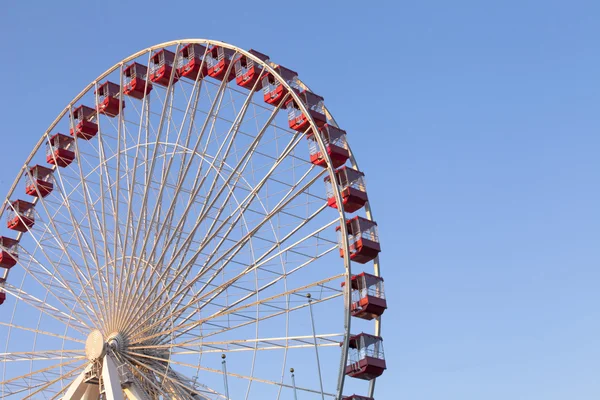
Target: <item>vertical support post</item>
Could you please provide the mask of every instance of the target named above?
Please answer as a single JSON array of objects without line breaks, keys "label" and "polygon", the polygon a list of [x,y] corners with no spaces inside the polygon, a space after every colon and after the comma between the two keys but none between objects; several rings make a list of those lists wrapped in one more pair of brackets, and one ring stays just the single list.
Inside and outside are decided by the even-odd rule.
[{"label": "vertical support post", "polygon": [[226,355],[224,354],[222,354],[222,368],[224,380],[224,384],[225,394],[226,399],[229,400],[228,380],[227,377],[226,359]]},{"label": "vertical support post", "polygon": [[100,394],[99,391],[99,385],[91,384],[89,384],[82,398],[82,400],[95,400],[99,399]]},{"label": "vertical support post", "polygon": [[314,319],[312,305],[311,294],[308,292],[307,296],[310,314],[311,319],[311,323],[313,335],[313,339],[314,343],[317,362],[317,366],[319,378],[320,387],[322,399],[325,400],[323,388],[323,384],[322,379],[320,364],[318,349],[316,334],[315,324]]},{"label": "vertical support post", "polygon": [[89,365],[71,384],[68,389],[63,398],[65,400],[78,400],[82,398],[85,394],[89,384],[84,383],[86,373],[92,368]]},{"label": "vertical support post", "polygon": [[112,358],[111,354],[106,354],[103,361],[102,372],[102,378],[103,380],[106,398],[108,400],[124,400],[123,391],[121,387],[120,379],[118,373],[116,364]]},{"label": "vertical support post", "polygon": [[297,393],[296,385],[295,381],[294,368],[290,368],[291,377],[292,381],[293,390],[294,394],[294,400],[298,400]]}]

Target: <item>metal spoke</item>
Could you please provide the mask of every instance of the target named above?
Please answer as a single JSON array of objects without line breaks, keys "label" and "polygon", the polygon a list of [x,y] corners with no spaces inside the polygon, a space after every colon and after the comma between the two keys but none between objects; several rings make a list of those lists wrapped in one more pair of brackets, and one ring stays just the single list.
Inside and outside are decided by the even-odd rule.
[{"label": "metal spoke", "polygon": [[[135,153],[133,161],[133,170],[126,175],[131,176],[131,180],[126,194],[127,198],[127,219],[125,224],[124,249],[127,249],[130,237],[129,230],[133,225],[134,215],[133,203],[134,199],[133,193],[135,192],[137,175],[141,144],[145,143],[144,147],[146,150],[144,168],[147,166],[147,143],[149,143],[149,119],[150,109],[149,96],[144,96],[142,100],[142,110],[140,113],[139,126],[137,138],[137,146],[135,146]],[[119,304],[125,305],[124,297],[127,292],[128,284],[131,279],[131,268],[127,267],[128,274],[126,275],[125,282],[120,284],[117,289],[117,295]],[[121,318],[124,307],[120,307],[115,317],[116,323],[119,326],[122,322]],[[121,72],[120,77],[120,93],[124,93],[123,84],[123,75]],[[121,269],[125,270],[126,266],[125,256],[121,265]],[[148,79],[144,84],[144,92],[146,92],[148,85]],[[150,63],[150,54],[148,52],[147,65]],[[147,171],[144,171],[145,182],[147,178]],[[139,216],[140,224],[143,219],[141,215]],[[145,138],[141,137],[144,130]],[[121,117],[122,112],[118,113]]]},{"label": "metal spoke", "polygon": [[0,321],[0,325],[9,327],[13,329],[17,329],[25,331],[34,332],[42,335],[54,337],[61,339],[67,340],[72,342],[83,343],[85,342],[82,340],[63,335],[57,334],[50,332],[32,328],[22,326],[4,322]]},{"label": "metal spoke", "polygon": [[[53,218],[49,218],[50,227],[44,224],[46,227],[45,231],[51,231],[50,226],[55,233],[53,237],[59,245],[62,252],[67,258],[70,265],[73,266],[77,265],[67,250],[67,245],[63,240],[62,236],[57,228]],[[80,306],[80,310],[85,313],[89,321],[96,321],[100,319],[97,311],[92,307],[90,307],[82,302],[79,296],[78,297],[72,289],[70,285],[65,285],[64,289],[68,290],[72,296],[72,300],[76,301]],[[89,286],[89,278],[85,277],[79,268],[73,268],[77,281],[81,287]],[[34,238],[38,247],[43,253],[48,260],[52,260],[45,248],[41,244],[37,238]],[[63,282],[65,280],[59,268],[54,264],[54,272]],[[39,202],[43,207],[46,215],[50,215],[44,201],[43,200]],[[93,304],[86,290],[84,293],[88,304]],[[39,198],[44,199],[41,195]],[[81,258],[85,260],[85,256]],[[88,312],[92,312],[93,316]],[[98,301],[97,296],[95,301]],[[85,285],[83,280],[85,280]]]},{"label": "metal spoke", "polygon": [[72,359],[84,359],[84,350],[51,350],[39,351],[23,352],[0,353],[0,362],[30,361],[41,360],[49,360]]},{"label": "metal spoke", "polygon": [[20,289],[15,287],[6,282],[4,288],[5,292],[12,295],[24,303],[55,319],[76,330],[82,333],[91,328],[83,322],[59,310],[52,306]]},{"label": "metal spoke", "polygon": [[[191,365],[191,364],[179,361],[169,360],[154,356],[139,353],[135,353],[131,352],[130,354],[134,354],[140,358],[145,358],[158,361],[167,362],[167,361],[173,364],[182,366],[187,367],[196,368],[203,371],[214,373],[219,375],[223,375],[223,371],[215,369],[202,366]],[[287,388],[292,388],[291,385],[284,384],[274,381],[244,375],[230,372],[226,373],[229,376],[270,385],[286,387]],[[296,386],[296,390],[303,391],[311,393],[321,394],[322,393],[318,390]],[[335,394],[329,393],[324,393],[325,396],[335,397]]]},{"label": "metal spoke", "polygon": [[[308,336],[295,336],[268,338],[246,339],[219,341],[209,341],[189,342],[182,345],[171,344],[157,345],[130,346],[128,350],[171,348],[180,348],[183,350],[174,350],[171,354],[195,354],[198,352],[217,352],[219,353],[231,351],[240,351],[255,350],[254,344],[260,344],[259,350],[285,349],[288,345],[291,348],[297,348],[314,347],[313,335]],[[314,337],[319,340],[319,346],[339,346],[340,341],[344,338],[342,333],[336,334],[317,334]],[[299,342],[295,345],[289,345],[289,342]],[[202,350],[203,347],[209,348],[209,350]],[[200,349],[192,349],[198,347]]]},{"label": "metal spoke", "polygon": [[[180,276],[188,274],[193,264],[194,263],[187,263],[186,265],[178,267],[175,275],[165,289],[170,291],[170,288]],[[192,239],[195,233],[196,229],[198,229],[205,215],[199,215],[196,223],[183,245],[174,256],[174,258],[178,258],[185,245]],[[249,151],[257,144],[268,126],[268,124],[265,124],[257,136],[254,143],[249,149]],[[273,111],[273,112],[269,118],[269,122],[274,118],[279,108]],[[192,261],[197,257],[202,250],[202,246],[192,257]],[[140,300],[146,300],[139,296],[137,301],[131,309],[135,309]],[[154,293],[158,286],[158,283],[155,284],[150,291]],[[156,281],[156,282],[160,282],[165,276],[164,272]],[[240,167],[244,160],[241,159],[236,169]],[[145,285],[141,291],[142,293],[147,290]],[[204,243],[208,243],[212,238],[204,241]],[[190,211],[191,203],[186,211]],[[164,252],[159,261],[164,257],[165,253]],[[196,190],[197,192],[201,186],[200,184]],[[174,296],[179,296],[179,292]],[[229,180],[233,175],[231,173]],[[154,300],[151,305],[152,306],[155,302]]]},{"label": "metal spoke", "polygon": [[[201,278],[214,266],[231,254],[235,255],[239,252],[252,236],[254,232],[258,231],[262,226],[268,222],[269,218],[265,218],[250,232],[233,246],[226,251],[209,266],[208,267],[204,266],[199,274],[189,283],[183,288],[177,291],[172,297],[176,297],[189,291],[191,286],[197,282]],[[312,185],[317,178],[314,178],[310,181],[293,196],[289,196],[286,200],[279,204],[269,215],[274,215],[282,209],[294,199],[299,194],[308,187]],[[207,263],[225,241],[225,237],[219,241],[219,243],[216,248],[212,253],[207,260]],[[179,268],[176,276],[193,265],[193,262],[188,262],[183,268]],[[202,250],[202,247],[196,251],[192,257],[192,261],[199,255]],[[242,214],[240,213],[236,221],[240,219]],[[156,301],[157,300],[152,300],[151,307]],[[164,305],[158,308],[164,308]],[[224,266],[219,269],[224,269]],[[175,278],[171,281],[174,282]],[[233,257],[229,257],[230,260]]]},{"label": "metal spoke", "polygon": [[48,388],[56,383],[72,376],[85,366],[80,366],[60,376],[59,377],[49,381],[45,384],[40,386],[37,390],[31,393],[27,396],[22,398],[24,400],[31,398],[34,398],[34,396]]},{"label": "metal spoke", "polygon": [[[226,308],[208,317],[192,322],[180,324],[176,327],[179,333],[188,331],[198,326],[215,318],[239,312],[248,308],[254,307],[261,304],[293,294],[306,291],[311,288],[324,284],[337,279],[339,279],[344,275],[340,274],[323,280],[306,285],[296,289],[290,290],[287,292],[278,294],[265,299],[233,308]],[[173,332],[171,330],[161,332],[142,338],[140,341],[146,340],[156,336],[160,336],[162,334],[169,334]]]},{"label": "metal spoke", "polygon": [[[17,265],[4,269],[0,287],[14,311],[0,326],[6,345],[1,357],[0,398],[29,398],[83,398],[216,399],[267,397],[283,398],[297,392],[312,398],[332,397],[341,400],[345,384],[345,372],[349,343],[352,299],[350,246],[341,192],[336,183],[326,194],[322,181],[337,182],[323,123],[337,126],[327,110],[311,103],[309,89],[294,74],[255,51],[248,51],[217,41],[191,39],[154,46],[127,57],[98,77],[68,104],[40,139],[10,189],[0,213],[9,212],[22,225],[3,237],[16,239],[16,246],[2,244],[2,260],[14,255]],[[33,225],[12,203],[21,198],[26,187],[35,220]],[[288,371],[300,361],[314,363],[310,373],[290,382]],[[49,175],[39,179],[37,172],[44,161],[50,162]],[[314,164],[314,144],[314,140],[325,164]],[[381,334],[381,318],[374,318],[375,334]],[[83,104],[86,117],[72,112]],[[374,259],[375,274],[379,276],[379,261]],[[217,380],[224,391],[210,388]],[[369,385],[369,395],[373,398],[374,380]],[[47,193],[42,179],[53,185]],[[350,165],[358,167],[350,150]],[[57,132],[67,132],[57,141]],[[371,220],[369,204],[364,209]]]},{"label": "metal spoke", "polygon": [[51,373],[52,370],[70,365],[80,361],[79,359],[74,359],[65,362],[53,365],[52,366],[39,369],[7,380],[0,383],[0,385],[11,387],[11,384],[17,387],[28,387],[26,381],[22,383],[14,383],[20,380],[24,380],[35,375],[42,374],[46,375]]},{"label": "metal spoke", "polygon": [[[211,105],[208,115],[212,115],[220,106],[221,101],[223,92],[226,86],[224,80],[219,87],[219,89]],[[203,137],[205,131],[208,126],[209,122],[210,122],[208,117],[204,122],[202,127],[198,135],[197,141],[193,151],[194,153],[197,151]],[[139,295],[141,284],[137,284],[133,290],[134,296],[131,296],[131,298],[138,300],[143,297]],[[144,293],[146,291],[147,283],[151,283],[149,279],[141,289],[141,293]],[[137,305],[137,301],[136,303],[130,308],[134,310]],[[165,185],[161,185],[160,193],[162,194],[162,190]],[[186,169],[187,171],[191,165],[191,160]],[[201,188],[202,184],[197,185],[198,190]],[[160,263],[163,257],[162,257],[156,262]],[[150,251],[154,254],[155,248]],[[149,292],[154,294],[154,289]],[[141,275],[144,276],[146,271]],[[158,200],[156,204],[159,204]]]},{"label": "metal spoke", "polygon": [[[94,256],[93,255],[90,245],[86,237],[82,232],[81,229],[74,229],[80,225],[80,223],[74,215],[72,210],[77,207],[71,204],[69,196],[65,195],[64,191],[65,185],[62,173],[59,168],[54,167],[53,171],[57,173],[58,179],[60,183],[57,192],[61,196],[63,204],[65,205],[64,209],[67,211],[71,225],[76,232],[75,236],[82,256],[84,266],[88,274],[88,283],[90,283],[96,303],[98,306],[100,304],[100,299],[104,299],[105,297],[101,281],[98,291],[96,286],[92,278],[93,275],[90,268],[86,254]],[[106,318],[104,311],[99,306],[97,311],[105,318]],[[53,220],[58,212],[51,216],[48,214],[50,219]],[[97,268],[99,271],[99,266],[96,258],[95,260]],[[92,220],[88,220],[91,229]],[[108,284],[105,280],[104,282],[108,287]],[[55,161],[56,163],[56,158],[53,154]],[[47,138],[48,142],[49,144],[49,138]]]}]

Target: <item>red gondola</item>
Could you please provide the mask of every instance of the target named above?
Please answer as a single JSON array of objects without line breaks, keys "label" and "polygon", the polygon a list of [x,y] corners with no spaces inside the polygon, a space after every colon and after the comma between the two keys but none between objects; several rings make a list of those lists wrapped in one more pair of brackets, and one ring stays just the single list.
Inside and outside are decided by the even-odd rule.
[{"label": "red gondola", "polygon": [[[152,55],[151,59],[150,80],[153,82],[162,86],[168,86],[171,79],[171,76],[174,70],[175,53],[164,49],[162,49]],[[177,73],[172,79],[173,84],[178,81]]]},{"label": "red gondola", "polygon": [[[351,311],[352,316],[367,320],[371,320],[382,315],[387,308],[387,303],[385,299],[383,284],[383,278],[362,272],[360,275],[353,275],[351,278],[352,302]],[[345,286],[345,282],[342,282],[342,287]]]},{"label": "red gondola", "polygon": [[[350,246],[350,260],[363,264],[375,259],[381,250],[378,235],[376,222],[367,219],[359,216],[356,216],[346,221],[348,232],[348,238]],[[340,256],[344,258],[344,250],[342,247],[341,235],[339,238],[340,244]],[[335,231],[341,232],[339,225]]]},{"label": "red gondola", "polygon": [[386,368],[386,365],[383,348],[382,338],[364,333],[350,337],[349,344],[350,352],[347,365],[345,371],[346,375],[352,377],[365,380],[371,380],[380,376]]},{"label": "red gondola", "polygon": [[53,173],[52,169],[40,165],[32,166],[27,174],[26,172],[26,194],[37,197],[44,197],[53,191]]},{"label": "red gondola", "polygon": [[93,121],[96,117],[96,111],[92,108],[87,106],[81,105],[72,112],[74,127],[69,130],[72,136],[86,140],[90,140],[92,138],[97,134],[98,130],[98,125]]},{"label": "red gondola", "polygon": [[1,305],[5,302],[6,298],[6,294],[1,288],[0,291],[0,305]]},{"label": "red gondola", "polygon": [[74,138],[58,133],[50,137],[49,143],[47,143],[46,152],[46,159],[49,164],[65,167],[71,164],[75,157],[75,153],[71,149],[73,145]]},{"label": "red gondola", "polygon": [[[99,103],[97,107],[98,112],[102,114],[106,115],[110,117],[114,117],[118,115],[120,111],[120,103],[119,101],[120,87],[118,84],[108,81],[106,81],[98,87],[96,92],[99,98]],[[121,100],[121,108],[125,108],[125,102]]]},{"label": "red gondola", "polygon": [[[242,54],[236,58],[234,65],[237,85],[251,90],[253,87],[257,91],[262,88],[262,82],[258,81],[262,71],[262,67],[254,62],[254,60],[249,58]],[[269,56],[252,49],[248,52],[263,61],[269,61]]]},{"label": "red gondola", "polygon": [[[305,89],[298,94],[304,105],[308,108],[308,112],[319,128],[327,124],[323,103],[324,98]],[[291,99],[286,102],[286,108],[288,108],[288,122],[291,129],[298,131],[304,131],[310,126],[310,118],[301,111],[299,107],[293,99]]]},{"label": "red gondola", "polygon": [[[345,166],[343,166],[335,171],[336,182],[342,197],[343,207],[345,212],[353,213],[362,208],[368,200],[364,178],[364,173]],[[329,175],[325,179],[328,207],[337,208],[337,204],[334,195],[334,188]]]},{"label": "red gondola", "polygon": [[147,81],[148,68],[142,64],[136,63],[132,63],[126,67],[124,71],[125,85],[123,92],[124,94],[140,100],[144,98],[151,91],[153,87],[151,83]]},{"label": "red gondola", "polygon": [[17,263],[18,259],[18,242],[17,240],[2,236],[0,239],[0,268],[10,269]]},{"label": "red gondola", "polygon": [[208,65],[207,75],[215,79],[222,80],[226,78],[228,82],[234,79],[236,75],[234,68],[231,68],[228,76],[226,77],[225,76],[235,54],[234,50],[214,45],[210,47],[210,49],[206,57],[206,61]]},{"label": "red gondola", "polygon": [[207,75],[208,68],[206,62],[203,63],[204,56],[206,51],[206,47],[200,44],[190,43],[182,48],[179,52],[180,67],[178,69],[178,75],[194,81],[196,81],[201,71],[201,78]]},{"label": "red gondola", "polygon": [[[320,133],[326,147],[327,153],[331,159],[334,168],[337,168],[345,164],[350,156],[346,139],[346,132],[329,124],[324,124],[319,130]],[[307,136],[309,142],[310,162],[318,166],[325,167],[328,165],[316,141],[315,135],[311,131]]]},{"label": "red gondola", "polygon": [[[282,82],[275,78],[272,74],[268,73],[263,76],[262,80],[262,84],[264,99],[265,102],[274,106],[278,106],[281,102],[287,93],[287,90]],[[289,84],[294,83],[298,74],[295,72],[280,65],[273,68],[282,79]]]},{"label": "red gondola", "polygon": [[8,217],[7,228],[21,232],[25,232],[34,225],[35,221],[34,212],[34,204],[27,202],[23,200],[17,200],[8,205]]}]

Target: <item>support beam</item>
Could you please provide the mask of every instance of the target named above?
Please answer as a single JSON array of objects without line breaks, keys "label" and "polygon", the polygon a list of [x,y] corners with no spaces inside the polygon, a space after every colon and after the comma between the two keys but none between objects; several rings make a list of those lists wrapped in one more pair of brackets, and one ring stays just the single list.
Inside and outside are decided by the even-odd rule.
[{"label": "support beam", "polygon": [[99,398],[99,385],[93,384],[89,384],[87,385],[87,389],[82,398],[82,400],[98,400]]},{"label": "support beam", "polygon": [[107,400],[125,400],[124,398],[116,363],[110,354],[106,354],[103,361],[102,372],[102,377],[104,385],[104,389]]},{"label": "support beam", "polygon": [[142,392],[135,384],[133,384],[123,389],[126,395],[128,400],[147,400],[150,398]]},{"label": "support beam", "polygon": [[88,387],[91,386],[84,382],[86,374],[91,369],[91,365],[86,367],[82,373],[73,381],[66,393],[62,399],[65,400],[79,400],[83,398],[88,399],[85,397],[83,397],[87,392]]}]

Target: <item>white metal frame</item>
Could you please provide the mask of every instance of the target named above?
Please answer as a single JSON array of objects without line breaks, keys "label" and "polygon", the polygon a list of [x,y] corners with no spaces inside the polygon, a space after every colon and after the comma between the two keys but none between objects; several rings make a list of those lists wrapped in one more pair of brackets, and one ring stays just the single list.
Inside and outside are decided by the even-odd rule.
[{"label": "white metal frame", "polygon": [[[275,108],[272,114],[256,137],[257,144],[252,144],[235,167],[226,165],[225,157],[235,150],[233,144],[253,96],[249,94],[228,131],[224,136],[213,160],[204,160],[210,167],[205,171],[198,171],[194,180],[197,189],[188,196],[199,195],[204,183],[212,173],[214,177],[205,198],[213,200],[200,210],[196,226],[206,221],[209,216],[215,219],[208,229],[208,244],[224,235],[209,255],[203,273],[194,277],[190,276],[194,261],[180,263],[174,275],[171,268],[157,269],[143,259],[146,253],[152,260],[157,249],[156,245],[148,247],[151,230],[146,227],[153,223],[156,213],[166,211],[155,209],[152,215],[145,213],[138,216],[138,233],[121,235],[120,229],[113,236],[107,228],[111,219],[119,222],[120,200],[114,198],[112,185],[116,186],[116,194],[120,193],[121,177],[111,184],[111,168],[115,168],[119,177],[122,170],[134,173],[126,188],[135,190],[137,175],[141,169],[145,177],[145,186],[152,185],[156,158],[149,155],[149,146],[135,145],[135,156],[133,160],[116,156],[116,166],[111,166],[112,159],[107,156],[112,149],[105,148],[103,140],[97,140],[96,148],[99,164],[91,174],[84,158],[89,151],[83,140],[74,140],[74,150],[78,158],[68,169],[54,168],[58,201],[37,197],[32,201],[44,215],[60,217],[76,226],[79,222],[77,214],[85,215],[87,223],[102,226],[104,230],[88,229],[92,236],[87,238],[74,232],[64,237],[50,237],[49,232],[57,232],[61,229],[52,218],[36,220],[36,225],[26,235],[18,234],[17,239],[28,237],[34,242],[32,251],[22,251],[18,266],[24,269],[23,280],[32,279],[49,288],[45,299],[41,299],[17,286],[7,281],[4,286],[5,292],[40,312],[36,327],[26,327],[13,323],[15,316],[9,321],[0,324],[9,327],[8,344],[12,330],[27,331],[63,339],[63,349],[51,351],[13,352],[6,351],[0,358],[5,364],[11,360],[63,360],[59,367],[62,375],[43,384],[33,385],[32,376],[40,371],[30,371],[9,381],[29,380],[28,396],[32,396],[66,378],[73,377],[80,367],[67,370],[63,369],[84,361],[82,353],[64,348],[64,342],[82,343],[80,339],[71,336],[74,331],[83,334],[92,330],[90,323],[107,323],[111,315],[116,315],[106,327],[108,331],[118,330],[128,317],[128,310],[139,306],[140,297],[126,299],[127,292],[157,296],[149,304],[149,313],[136,316],[129,321],[144,327],[139,329],[134,326],[124,332],[132,339],[159,340],[150,347],[145,345],[144,350],[169,350],[169,354],[185,354],[174,352],[164,338],[174,328],[169,325],[174,319],[183,318],[178,337],[188,337],[184,343],[186,347],[207,345],[205,339],[213,335],[193,336],[193,330],[215,318],[226,317],[280,298],[285,299],[315,287],[323,287],[329,282],[343,277],[345,283],[343,292],[286,309],[288,313],[305,307],[324,302],[344,294],[344,328],[339,338],[343,340],[336,393],[323,393],[322,383],[320,390],[298,387],[298,390],[341,398],[343,393],[351,323],[350,307],[352,299],[350,293],[351,262],[348,257],[349,247],[345,216],[339,191],[336,186],[334,196],[337,202],[338,218],[284,248],[280,246],[294,235],[294,231],[273,243],[267,252],[229,281],[218,286],[214,282],[222,269],[247,244],[252,249],[253,230],[249,232],[224,252],[219,252],[229,234],[239,221],[245,226],[246,212],[277,166],[289,157],[305,135],[301,133],[294,135],[274,163],[265,179],[257,184],[245,199],[238,200],[232,188],[243,182],[242,172],[247,168],[251,152],[255,151],[265,130],[270,127],[281,106]],[[243,303],[284,279],[281,275],[230,305],[226,312],[216,313],[199,320],[192,319],[228,289],[235,286],[236,281],[267,266],[270,262],[299,247],[303,241],[327,229],[333,230],[336,224],[341,224],[344,253],[344,269],[342,273],[312,284],[289,290],[256,302]],[[1,217],[13,195],[25,196],[16,191],[32,160],[40,152],[45,153],[44,146],[52,135],[56,127],[88,92],[116,71],[120,71],[120,87],[124,86],[122,70],[127,63],[147,55],[149,60],[154,50],[175,46],[175,66],[182,44],[198,43],[207,47],[217,45],[244,55],[262,68],[262,72],[278,76],[271,61],[262,61],[246,51],[222,42],[199,39],[188,39],[163,43],[138,52],[118,63],[97,78],[67,105],[41,138],[17,175],[0,212]],[[198,101],[203,83],[200,79],[193,83],[182,125],[177,130],[173,118],[173,100],[175,88],[172,76],[164,97],[153,150],[155,155],[159,148],[161,131],[166,130],[167,135],[176,135],[177,141],[185,134],[185,117],[191,109],[184,151],[192,151],[190,156],[182,157],[182,163],[188,166],[179,172],[182,184],[192,165],[192,157],[197,154],[203,138],[216,139],[215,126],[217,118],[206,118],[194,145],[190,142],[192,129],[196,117]],[[312,336],[287,336],[283,338],[259,338],[240,341],[212,341],[210,345],[215,347],[211,352],[230,351],[232,345],[240,351],[270,350],[281,348],[289,349],[311,347],[318,353],[318,348],[336,345],[338,341],[331,340],[339,334],[317,334],[313,328]],[[141,376],[161,376],[164,387],[148,388],[164,394],[165,387],[171,387],[171,394],[185,399],[184,387],[191,394],[195,389],[167,371],[161,371],[157,366],[166,361],[163,355],[153,355],[130,351],[117,361],[134,369],[141,365],[141,359],[149,360]],[[127,140],[148,141],[151,121],[150,95],[140,102],[137,138],[126,131],[126,126],[134,123],[126,120],[122,105],[116,120],[117,154],[132,144]],[[103,362],[102,376],[108,398],[123,398],[119,376],[116,371],[116,362],[112,355],[106,355]],[[182,239],[181,229],[185,226],[189,209],[185,210],[185,219],[162,225],[158,234],[166,234],[170,241],[183,242],[180,250],[186,254],[194,243],[193,235]],[[93,398],[99,394],[81,379],[89,366],[75,378],[72,384],[56,394],[66,393],[64,398]],[[127,279],[123,285],[124,268],[133,263],[134,273],[153,270],[162,278],[168,278],[170,287],[161,287],[162,279],[150,280],[133,283]],[[304,191],[292,187],[277,206],[263,216],[265,225],[276,214],[294,201]],[[42,260],[57,259],[56,254],[64,255],[60,262],[81,266],[82,270],[69,275],[62,274],[59,266],[45,267]],[[238,204],[237,210],[228,211],[221,209],[216,216],[210,215],[213,206],[223,193]],[[218,85],[208,115],[218,115],[224,101],[224,89],[228,86],[225,80]],[[187,299],[193,299],[173,315],[165,303],[160,304],[160,295],[166,290],[180,304]],[[63,335],[42,330],[42,318],[50,318],[66,327]],[[288,83],[280,79],[301,110],[311,119],[311,128],[317,133],[317,127],[306,107]],[[324,172],[335,182],[334,171],[321,136],[314,136],[328,167]],[[227,376],[276,385],[280,388],[292,386],[282,383],[228,372]],[[110,261],[112,254],[124,253],[129,240],[133,240],[133,250],[139,256]],[[130,385],[123,389],[129,398],[142,398],[147,395],[139,385]],[[91,193],[86,184],[94,179],[109,183],[105,193],[104,185],[99,185],[101,193]],[[82,190],[83,202],[74,203],[68,191]],[[107,121],[97,117],[100,138],[111,131],[103,128]],[[218,268],[204,283],[198,291],[195,286],[212,268]],[[230,170],[228,180],[218,188],[217,180],[225,170]],[[94,274],[91,262],[99,263],[104,259],[106,264]],[[174,152],[162,174],[168,175],[175,157]],[[305,182],[303,188],[309,188],[323,174],[317,174],[315,178]],[[379,318],[375,321],[375,335],[381,336],[381,322]],[[280,314],[274,313],[266,317],[256,316],[257,333],[259,322]],[[171,217],[175,215],[176,199],[166,212]],[[126,207],[128,224],[132,209],[131,196]],[[140,248],[136,248],[142,227],[146,230]],[[306,218],[304,225],[324,209],[325,205]],[[374,261],[374,275],[380,276],[379,260]],[[372,219],[371,204],[367,203],[365,210],[368,218]],[[168,361],[174,364],[192,368],[191,363]],[[374,379],[369,386],[369,397],[373,396],[375,383]],[[65,249],[80,248],[82,254],[73,254]],[[204,370],[221,374],[206,367],[192,366],[199,371]],[[337,124],[326,108],[324,109],[331,124]],[[352,167],[358,169],[357,163],[350,149]],[[166,189],[160,187],[157,197],[161,200]],[[142,200],[144,205],[149,201],[147,189]],[[158,260],[160,264],[167,258],[163,251]],[[153,160],[149,166],[147,162],[140,164],[138,159]],[[201,246],[191,260],[204,251]],[[116,304],[125,304],[121,310],[115,310]],[[6,369],[1,384],[7,384]],[[76,188],[65,184],[78,181]],[[311,171],[298,179],[300,184]],[[100,307],[106,302],[106,298],[111,308]],[[124,162],[132,163],[134,167],[120,165]],[[220,233],[228,224],[230,228],[224,234]],[[91,261],[83,256],[84,251],[91,256]],[[102,281],[94,281],[102,271]],[[81,293],[74,292],[71,286],[79,288]],[[298,80],[293,85],[306,86]],[[258,232],[262,226],[257,225],[253,232]],[[97,242],[103,243],[102,248],[97,248]],[[55,302],[56,306],[51,305],[48,300]],[[302,223],[297,230],[304,229]],[[232,61],[229,68],[235,68]],[[337,249],[336,244],[329,251]],[[155,378],[146,381],[157,382]],[[307,259],[306,265],[313,261]],[[104,290],[110,286],[112,291]]]}]

